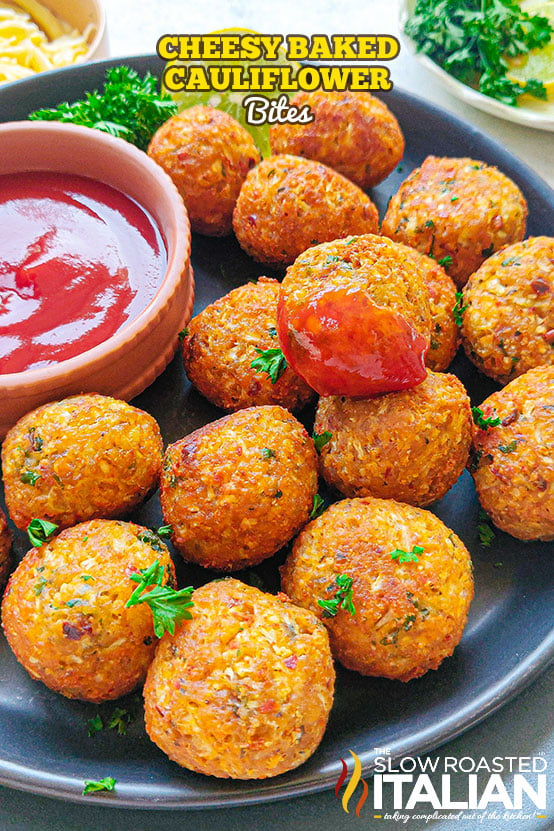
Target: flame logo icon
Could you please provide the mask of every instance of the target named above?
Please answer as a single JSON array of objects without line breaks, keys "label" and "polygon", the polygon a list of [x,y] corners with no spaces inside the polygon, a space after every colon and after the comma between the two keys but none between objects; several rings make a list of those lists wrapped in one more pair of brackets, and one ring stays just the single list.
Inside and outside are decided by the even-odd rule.
[{"label": "flame logo icon", "polygon": [[[345,812],[349,814],[348,804],[356,788],[361,781],[363,785],[363,792],[357,804],[355,812],[357,817],[359,818],[361,810],[367,798],[369,789],[365,780],[361,778],[362,767],[360,759],[353,751],[348,750],[354,760],[354,770],[345,790],[342,797],[342,806]],[[340,790],[347,777],[347,766],[345,761],[341,757],[342,771],[335,787],[335,794],[338,799]]]}]

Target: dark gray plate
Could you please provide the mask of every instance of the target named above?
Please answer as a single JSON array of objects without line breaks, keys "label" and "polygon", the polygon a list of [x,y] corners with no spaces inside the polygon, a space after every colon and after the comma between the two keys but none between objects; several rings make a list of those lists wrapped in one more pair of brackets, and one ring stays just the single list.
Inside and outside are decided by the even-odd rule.
[{"label": "dark gray plate", "polygon": [[[434,510],[462,538],[472,553],[475,567],[476,594],[462,642],[440,669],[408,684],[365,678],[338,667],[337,695],[324,740],[315,755],[299,769],[275,779],[251,783],[212,779],[186,772],[168,760],[146,737],[140,715],[124,737],[105,731],[88,739],[85,721],[97,712],[109,713],[114,706],[95,707],[63,699],[32,680],[16,662],[3,639],[0,643],[0,783],[37,793],[116,806],[198,808],[268,801],[321,790],[335,783],[341,770],[340,757],[349,758],[349,748],[359,755],[366,771],[370,771],[376,748],[389,747],[393,757],[427,752],[479,722],[523,689],[546,667],[554,655],[554,576],[551,565],[552,544],[523,544],[499,532],[490,550],[480,547],[477,535],[478,506],[470,476],[466,473]],[[529,235],[554,235],[554,194],[542,180],[504,149],[472,127],[407,93],[392,91],[385,99],[400,121],[407,140],[406,156],[401,169],[371,193],[382,212],[403,177],[429,153],[454,156],[468,155],[497,165],[520,185],[530,206]],[[106,67],[122,61],[109,61],[46,74],[0,89],[0,121],[24,119],[32,109],[74,99],[101,84]],[[222,415],[191,389],[177,357],[165,372],[135,403],[156,415],[167,443]],[[197,288],[197,309],[263,271],[245,256],[233,238],[220,240],[197,237],[193,241],[193,259]],[[495,387],[459,355],[453,366],[477,404]],[[81,797],[83,780],[114,776],[118,786],[114,793]],[[154,528],[162,522],[156,495],[132,518]],[[255,570],[269,589],[276,589],[278,557]],[[210,574],[178,564],[180,585],[204,582]],[[125,60],[139,71],[161,72],[158,59],[145,56]],[[28,546],[20,533],[15,543],[20,557]],[[303,419],[309,424],[312,413],[306,412]]]}]

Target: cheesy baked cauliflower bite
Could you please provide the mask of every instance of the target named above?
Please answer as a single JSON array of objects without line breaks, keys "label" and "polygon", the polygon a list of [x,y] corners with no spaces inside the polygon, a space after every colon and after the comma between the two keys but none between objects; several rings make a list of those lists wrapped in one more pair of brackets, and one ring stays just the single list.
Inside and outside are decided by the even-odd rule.
[{"label": "cheesy baked cauliflower bite", "polygon": [[45,405],[27,414],[8,432],[2,447],[2,465],[6,503],[10,517],[18,528],[25,529],[33,518],[47,519],[61,527],[67,527],[92,518],[109,518],[123,516],[147,498],[157,487],[161,467],[163,446],[159,425],[151,415],[122,401],[98,394],[74,396]]},{"label": "cheesy baked cauliflower bite", "polygon": [[318,162],[286,154],[269,157],[250,171],[242,187],[233,215],[233,226],[237,239],[243,250],[257,261],[278,267],[293,263],[296,257],[311,246],[352,234],[376,233],[378,229],[378,212],[372,201],[361,189],[332,169]]},{"label": "cheesy baked cauliflower bite", "polygon": [[111,520],[93,520],[65,530],[52,540],[28,552],[11,576],[2,601],[2,624],[7,640],[17,659],[34,679],[41,681],[52,690],[69,698],[97,702],[115,699],[132,691],[144,678],[156,646],[151,609],[145,603],[126,608],[126,604],[137,585],[130,577],[158,560],[164,569],[163,584],[175,585],[174,568],[167,547],[148,529],[135,524]]},{"label": "cheesy baked cauliflower bite", "polygon": [[272,596],[231,578],[205,585],[194,592],[193,619],[182,624],[172,636],[164,635],[148,673],[144,689],[146,729],[151,739],[174,761],[185,768],[215,777],[241,779],[262,779],[278,775],[299,766],[314,752],[322,739],[333,700],[335,674],[326,630],[312,613],[293,605],[284,595]]},{"label": "cheesy baked cauliflower bite", "polygon": [[316,395],[288,366],[274,382],[267,373],[257,371],[252,365],[262,351],[279,348],[277,333],[277,308],[280,284],[277,280],[261,276],[256,283],[249,282],[235,289],[208,306],[189,322],[183,344],[183,354],[186,373],[192,384],[211,402],[222,409],[233,411],[251,406],[276,404],[290,410],[300,409]]},{"label": "cheesy baked cauliflower bite", "polygon": [[544,236],[527,239],[507,247],[491,257],[471,276],[464,290],[463,302],[466,307],[462,319],[462,335],[464,348],[471,361],[484,373],[503,384],[537,366],[554,364],[554,238]]},{"label": "cheesy baked cauliflower bite", "polygon": [[404,138],[398,122],[386,104],[368,92],[336,91],[320,91],[306,92],[300,91],[290,99],[290,104],[299,108],[309,106],[315,120],[306,124],[275,124],[270,129],[270,140],[272,152],[276,154],[291,154],[319,161],[334,169],[363,189],[375,186],[389,175],[401,159],[404,151]]},{"label": "cheesy baked cauliflower bite", "polygon": [[161,503],[164,521],[172,527],[172,542],[186,560],[223,571],[232,571],[256,564],[273,555],[293,537],[308,520],[317,490],[317,459],[313,441],[293,415],[280,406],[261,406],[241,410],[205,426],[169,446],[166,451],[161,482]]},{"label": "cheesy baked cauliflower bite", "polygon": [[[309,523],[296,540],[282,570],[282,588],[293,602],[313,612],[327,627],[334,657],[349,669],[368,675],[408,681],[438,667],[445,658],[451,655],[461,639],[474,591],[470,556],[461,540],[431,512],[394,501],[367,497],[336,502],[318,518]],[[349,590],[351,605],[341,602]]]},{"label": "cheesy baked cauliflower bite", "polygon": [[198,105],[185,110],[171,117],[155,133],[148,148],[148,155],[162,167],[171,178],[184,201],[193,231],[210,236],[224,236],[232,232],[232,214],[242,185],[250,168],[259,162],[260,155],[249,132],[230,115],[213,107]]},{"label": "cheesy baked cauliflower bite", "polygon": [[421,166],[412,172],[391,199],[382,224],[382,234],[410,246],[444,264],[448,274],[458,286],[462,287],[487,257],[505,246],[523,239],[526,227],[527,207],[525,199],[516,184],[495,167],[469,158],[443,158],[428,155]]},{"label": "cheesy baked cauliflower bite", "polygon": [[474,428],[473,449],[469,469],[472,474],[480,504],[498,528],[521,540],[554,540],[554,365],[531,369],[488,397],[480,406],[484,419],[489,420],[489,426]]}]

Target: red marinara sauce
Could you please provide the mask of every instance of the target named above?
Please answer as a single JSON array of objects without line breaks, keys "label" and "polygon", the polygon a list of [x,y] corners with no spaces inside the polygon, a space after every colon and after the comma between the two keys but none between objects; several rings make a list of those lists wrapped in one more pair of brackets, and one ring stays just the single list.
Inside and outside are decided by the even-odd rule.
[{"label": "red marinara sauce", "polygon": [[106,340],[143,311],[157,292],[166,269],[167,255],[162,236],[152,217],[131,198],[104,183],[77,175],[45,172],[0,175],[0,374],[15,373],[56,363],[78,355]]},{"label": "red marinara sauce", "polygon": [[278,307],[278,333],[281,347],[289,367],[320,395],[341,395],[357,398],[365,398],[410,388],[422,382],[426,378],[425,357],[428,346],[427,342],[401,314],[387,307],[379,306],[362,290],[345,286],[324,288],[314,294],[304,305],[289,310],[281,297]]}]

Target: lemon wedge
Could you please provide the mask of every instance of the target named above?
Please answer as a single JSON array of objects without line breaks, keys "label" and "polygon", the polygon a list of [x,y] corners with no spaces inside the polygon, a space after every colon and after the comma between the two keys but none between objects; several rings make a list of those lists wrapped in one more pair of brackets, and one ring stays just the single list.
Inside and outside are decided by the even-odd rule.
[{"label": "lemon wedge", "polygon": [[[209,91],[205,92],[195,91],[189,91],[175,92],[166,90],[179,105],[179,111],[198,105],[209,105],[224,111],[236,119],[250,133],[263,158],[271,155],[269,140],[269,124],[255,125],[248,124],[245,119],[246,111],[243,105],[243,100],[252,93],[245,91]],[[260,59],[255,61],[233,61],[233,65],[247,68],[251,65],[262,66],[275,66],[277,62]],[[242,28],[229,28],[211,32],[212,35],[231,34],[260,34],[253,30]],[[210,61],[194,60],[195,65],[206,66],[228,65],[229,61],[210,60]],[[285,65],[292,66],[297,69],[299,65],[293,61],[287,60],[284,50],[280,49],[280,57],[277,63],[281,66]],[[272,92],[263,92],[264,98],[275,99],[282,95],[281,91],[277,90]],[[176,60],[168,63],[168,65],[183,65],[183,61]]]},{"label": "lemon wedge", "polygon": [[[522,84],[534,78],[542,81],[546,89],[548,100],[554,100],[554,34],[549,42],[544,48],[531,50],[529,53],[507,58],[508,68],[507,76],[510,80]],[[547,17],[554,27],[554,0],[540,3],[535,0],[525,0],[521,4],[521,8],[528,13]]]}]

